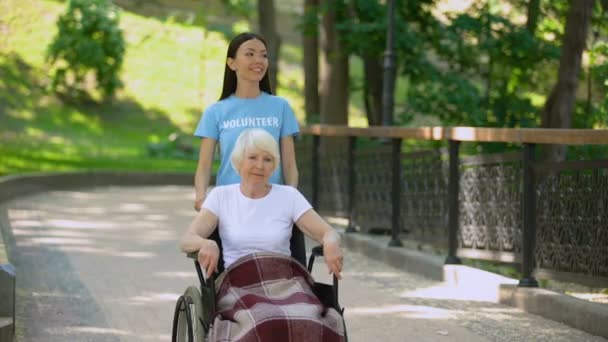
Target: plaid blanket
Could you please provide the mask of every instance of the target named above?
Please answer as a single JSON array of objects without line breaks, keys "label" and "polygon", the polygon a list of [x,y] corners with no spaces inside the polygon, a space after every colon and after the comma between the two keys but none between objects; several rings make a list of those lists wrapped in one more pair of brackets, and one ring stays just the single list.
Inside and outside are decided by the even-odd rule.
[{"label": "plaid blanket", "polygon": [[314,281],[306,269],[294,259],[279,254],[269,253],[257,253],[252,255],[243,257],[233,263],[216,281],[217,305],[217,314],[214,320],[214,324],[209,336],[209,341],[248,341],[265,342],[269,341],[294,342],[317,341],[322,342],[344,341],[344,328],[342,317],[335,309],[324,307],[312,291]]}]

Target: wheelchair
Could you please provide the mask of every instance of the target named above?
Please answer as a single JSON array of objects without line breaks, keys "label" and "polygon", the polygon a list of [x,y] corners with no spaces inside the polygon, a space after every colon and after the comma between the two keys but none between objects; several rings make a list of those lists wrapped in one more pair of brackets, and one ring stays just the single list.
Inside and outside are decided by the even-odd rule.
[{"label": "wheelchair", "polygon": [[[199,280],[200,286],[189,286],[177,300],[174,313],[172,331],[172,342],[208,342],[208,335],[213,325],[214,315],[216,311],[215,282],[215,276],[206,280],[197,258],[197,253],[189,253],[188,257],[193,259]],[[341,315],[344,328],[344,340],[348,341],[346,326],[343,315],[345,309],[338,303],[338,278],[334,275],[332,284],[317,282],[313,283],[313,291],[324,306],[334,308]],[[323,256],[322,245],[312,248],[310,257],[306,265],[306,257],[305,242],[303,233],[294,225],[290,242],[291,256],[311,272],[316,257]],[[221,274],[224,270],[221,241],[219,237],[218,228],[209,238],[215,241],[218,245],[220,253],[216,274]]]}]

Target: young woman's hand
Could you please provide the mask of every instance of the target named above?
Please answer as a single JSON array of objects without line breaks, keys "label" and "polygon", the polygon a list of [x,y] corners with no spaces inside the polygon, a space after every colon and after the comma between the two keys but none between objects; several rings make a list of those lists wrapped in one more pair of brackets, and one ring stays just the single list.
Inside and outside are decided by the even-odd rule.
[{"label": "young woman's hand", "polygon": [[198,252],[198,256],[197,258],[201,268],[205,270],[207,277],[211,277],[216,270],[219,258],[219,248],[215,241],[206,239],[203,243],[201,247]]},{"label": "young woman's hand", "polygon": [[196,196],[195,198],[194,205],[194,209],[199,212],[205,199],[205,195],[201,195],[203,196]]}]

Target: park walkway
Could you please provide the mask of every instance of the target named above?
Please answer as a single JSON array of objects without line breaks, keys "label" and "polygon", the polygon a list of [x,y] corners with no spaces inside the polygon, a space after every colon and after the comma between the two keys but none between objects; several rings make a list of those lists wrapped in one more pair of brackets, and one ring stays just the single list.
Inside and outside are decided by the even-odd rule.
[{"label": "park walkway", "polygon": [[[112,187],[73,191],[57,191],[19,198],[7,204],[8,218],[12,226],[10,241],[15,245],[13,261],[17,269],[17,307],[16,342],[95,341],[169,341],[174,304],[181,291],[197,281],[192,262],[178,251],[177,241],[193,216],[191,187],[175,186],[149,186],[145,187]],[[451,299],[449,290],[429,291],[442,288],[440,283],[389,266],[347,249],[344,279],[340,283],[340,299],[344,306],[350,341],[602,341],[606,340],[511,307],[487,302]],[[329,280],[323,264],[315,266],[315,277]]]}]

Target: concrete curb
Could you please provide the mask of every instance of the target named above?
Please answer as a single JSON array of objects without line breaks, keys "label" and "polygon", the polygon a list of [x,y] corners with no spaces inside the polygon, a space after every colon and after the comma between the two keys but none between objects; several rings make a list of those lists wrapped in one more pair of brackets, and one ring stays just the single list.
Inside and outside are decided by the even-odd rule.
[{"label": "concrete curb", "polygon": [[128,186],[151,185],[193,185],[194,177],[194,173],[157,173],[135,172],[95,171],[87,171],[83,172],[47,173],[36,173],[21,175],[0,177],[0,202],[6,201],[13,198],[47,191],[106,186]]},{"label": "concrete curb", "polygon": [[522,288],[517,286],[518,280],[506,277],[464,265],[444,265],[444,259],[439,256],[418,251],[408,247],[388,247],[389,237],[364,235],[359,233],[343,233],[344,246],[351,250],[359,252],[369,257],[386,263],[394,267],[403,269],[435,280],[442,281],[459,293],[459,299],[465,299],[468,292],[471,300],[483,300],[513,306],[526,312],[534,314],[556,321],[597,336],[608,338],[608,305],[596,303],[540,288]]},{"label": "concrete curb", "polygon": [[15,285],[16,281],[15,276],[15,268],[8,261],[6,250],[2,235],[0,233],[0,341],[12,341],[13,339],[15,326],[14,327],[15,317],[15,299],[16,289]]},{"label": "concrete curb", "polygon": [[[49,191],[108,186],[139,186],[162,185],[193,185],[194,173],[157,173],[102,171],[87,171],[85,172],[46,173],[29,174],[0,177],[0,211],[3,203],[18,197]],[[4,220],[5,213],[0,213],[0,342],[8,342],[13,341],[15,332],[15,304],[16,300],[15,287],[17,272],[11,261],[10,252],[15,247],[11,245],[11,229],[8,222]]]},{"label": "concrete curb", "polygon": [[500,303],[511,305],[527,312],[539,315],[601,337],[608,338],[608,305],[591,302],[540,288],[522,288],[515,285],[510,285],[502,284],[499,289],[500,295]]}]

